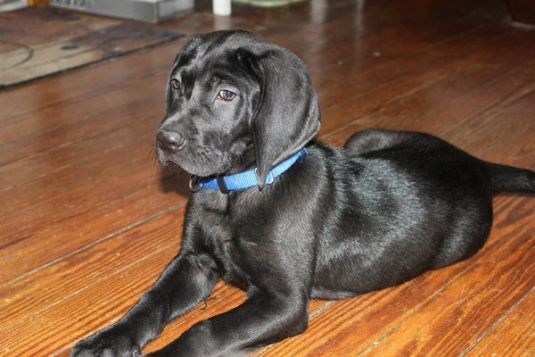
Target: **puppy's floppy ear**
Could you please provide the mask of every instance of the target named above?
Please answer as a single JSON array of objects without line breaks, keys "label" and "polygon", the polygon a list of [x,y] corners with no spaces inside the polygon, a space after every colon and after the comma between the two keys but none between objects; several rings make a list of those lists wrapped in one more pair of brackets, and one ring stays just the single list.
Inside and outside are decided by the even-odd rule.
[{"label": "puppy's floppy ear", "polygon": [[320,126],[320,114],[316,95],[311,84],[307,69],[301,60],[289,50],[272,45],[256,57],[261,85],[261,97],[252,123],[257,163],[257,181],[260,190],[265,184],[266,178],[272,167],[298,151],[315,136]]}]

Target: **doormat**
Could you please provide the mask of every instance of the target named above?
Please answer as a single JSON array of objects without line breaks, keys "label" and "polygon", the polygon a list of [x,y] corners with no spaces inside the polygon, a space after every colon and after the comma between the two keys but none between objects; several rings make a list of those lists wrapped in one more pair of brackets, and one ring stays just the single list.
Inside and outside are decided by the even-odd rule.
[{"label": "doormat", "polygon": [[65,10],[46,8],[28,8],[0,14],[0,88],[24,82],[91,64],[177,39],[182,36],[179,32],[166,29],[156,25],[126,20],[122,20],[90,15]]}]

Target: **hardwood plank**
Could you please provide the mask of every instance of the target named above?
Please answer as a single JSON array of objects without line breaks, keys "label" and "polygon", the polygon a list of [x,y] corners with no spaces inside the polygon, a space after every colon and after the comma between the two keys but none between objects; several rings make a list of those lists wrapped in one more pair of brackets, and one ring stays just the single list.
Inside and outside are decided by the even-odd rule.
[{"label": "hardwood plank", "polygon": [[[0,137],[2,141],[2,150],[0,159],[4,165],[28,158],[33,158],[36,154],[43,155],[46,151],[55,149],[65,144],[65,137],[69,138],[67,142],[75,142],[83,138],[111,130],[120,126],[120,115],[128,116],[136,112],[145,113],[146,118],[154,120],[155,126],[163,111],[162,104],[164,96],[164,87],[162,83],[166,83],[167,71],[158,71],[159,73],[151,71],[125,79],[122,83],[101,87],[99,92],[86,96],[80,103],[80,98],[64,101],[59,104],[51,105],[38,112],[31,115],[16,116],[13,120],[4,122]],[[26,134],[22,136],[21,129]]]},{"label": "hardwood plank", "polygon": [[[27,211],[34,206],[42,203],[47,200],[55,200],[59,198],[56,194],[69,190],[69,197],[76,198],[76,191],[98,190],[100,186],[92,187],[101,180],[109,180],[109,177],[116,177],[122,171],[130,180],[136,172],[142,172],[147,180],[157,177],[158,169],[155,161],[153,147],[155,128],[156,124],[147,122],[143,116],[131,117],[132,121],[130,128],[123,126],[109,132],[72,143],[68,142],[46,156],[35,157],[1,169],[6,172],[6,183],[13,182],[8,189],[3,190],[1,194],[4,199],[9,201],[12,205],[3,207],[0,213],[1,219],[9,219],[9,217],[22,211]],[[46,197],[31,201],[28,196],[35,197],[36,184],[47,193]],[[20,169],[26,169],[27,176],[20,182],[11,180],[18,177]],[[54,154],[65,159],[54,160]],[[39,175],[41,167],[46,174]],[[109,165],[109,162],[116,162],[116,165]],[[76,181],[76,175],[80,175],[80,179]],[[50,170],[43,167],[48,164]],[[100,160],[103,156],[107,160]],[[121,137],[125,142],[121,143]],[[88,196],[85,191],[83,195]]]},{"label": "hardwood plank", "polygon": [[[435,85],[423,88],[407,95],[396,98],[386,105],[380,107],[361,117],[357,118],[346,126],[325,135],[326,140],[340,146],[355,132],[364,128],[372,126],[401,130],[420,130],[425,126],[425,131],[442,137],[466,149],[479,156],[483,155],[483,146],[467,146],[478,137],[478,130],[471,130],[469,135],[463,135],[468,126],[477,125],[480,117],[487,117],[487,121],[492,120],[496,123],[506,125],[505,119],[509,119],[509,114],[501,108],[514,106],[518,100],[533,90],[533,80],[535,76],[535,69],[534,64],[528,64],[522,67],[515,67],[504,71],[496,67],[496,72],[488,72],[488,78],[480,78],[484,84],[450,97],[448,101],[439,100],[430,105],[418,103],[421,99],[425,100],[440,93],[448,82],[439,82]],[[531,145],[529,140],[523,141],[517,136],[511,134],[511,140],[518,142],[517,147],[503,146],[487,158],[491,160],[526,165],[525,155],[529,155],[530,151],[526,149],[524,145]],[[518,136],[529,135],[532,122],[528,118],[532,114],[529,100],[522,100],[522,107],[528,112],[509,120],[514,123]],[[463,79],[466,73],[461,72],[459,77]],[[482,129],[484,124],[477,128]]]},{"label": "hardwood plank", "polygon": [[[185,202],[172,194],[163,196],[158,187],[153,185],[110,202],[105,201],[89,210],[64,220],[52,222],[44,227],[37,228],[0,251],[0,261],[1,281],[6,282],[35,270],[61,257],[96,241],[107,238],[144,222],[146,218],[155,215],[173,205],[184,206]],[[46,241],[47,249],[43,249],[39,242]]]},{"label": "hardwood plank", "polygon": [[513,307],[482,334],[478,338],[474,343],[460,354],[466,356],[532,356],[535,352],[535,325],[532,318],[535,310],[535,304],[534,287],[529,292],[516,303]]},{"label": "hardwood plank", "polygon": [[[105,94],[108,89],[115,90],[129,88],[130,83],[138,80],[137,76],[149,78],[153,75],[163,72],[167,75],[169,70],[169,64],[176,55],[178,49],[184,40],[178,41],[162,45],[157,51],[150,50],[145,53],[135,53],[126,57],[120,61],[114,60],[88,68],[77,69],[76,74],[69,75],[48,77],[37,82],[30,86],[19,86],[1,90],[5,95],[0,96],[0,106],[4,109],[0,122],[18,121],[26,115],[30,114],[29,118],[33,118],[43,110],[59,105],[74,103],[80,105],[80,98],[92,97],[99,94]],[[100,79],[97,83],[92,83],[92,79],[96,77]],[[26,105],[22,106],[18,105],[22,100]],[[144,64],[143,71],[138,70]],[[133,85],[131,89],[135,89],[137,85]],[[55,115],[49,119],[54,120]],[[160,87],[160,92],[165,88]],[[62,118],[64,123],[67,118]]]},{"label": "hardwood plank", "polygon": [[[19,307],[16,302],[35,298],[35,291],[23,281],[14,284],[14,301],[4,301],[7,313],[12,317],[7,325],[3,323],[0,332],[0,345],[5,353],[10,352],[19,355],[38,355],[47,356],[64,346],[67,340],[77,339],[97,328],[109,323],[110,318],[117,318],[122,314],[136,301],[140,294],[150,286],[166,265],[176,253],[178,246],[176,219],[178,211],[174,210],[160,216],[117,237],[95,244],[85,251],[65,257],[62,262],[53,265],[40,272],[37,279],[42,284],[46,284],[48,288],[40,289],[45,295],[41,298],[47,303],[29,304],[24,319],[15,313]],[[93,261],[98,260],[116,265],[111,271],[102,264],[91,264],[87,259],[89,255]],[[25,335],[32,336],[39,334],[41,338],[30,341],[20,337]],[[47,297],[53,297],[59,295],[51,304]],[[110,304],[106,296],[112,297],[114,303]],[[73,272],[74,276],[69,277],[69,272]],[[93,276],[94,280],[87,280]],[[4,289],[9,292],[9,288]]]},{"label": "hardwood plank", "polygon": [[[524,65],[529,58],[533,58],[529,51],[515,60],[513,55],[509,58],[512,62],[508,62],[508,55],[500,56],[500,59],[496,59],[501,47],[510,41],[504,37],[495,38],[496,42],[481,47],[471,53],[465,54],[466,57],[456,58],[451,62],[447,62],[441,67],[441,61],[436,61],[432,58],[426,58],[436,64],[431,67],[422,66],[421,70],[417,70],[418,66],[414,67],[409,76],[386,83],[376,91],[370,90],[365,83],[373,83],[378,81],[372,73],[370,78],[361,78],[360,84],[351,85],[358,94],[361,86],[365,86],[361,92],[368,95],[360,97],[349,97],[348,101],[343,100],[334,108],[326,107],[323,112],[324,118],[322,125],[322,133],[331,131],[335,127],[339,130],[345,130],[344,125],[360,117],[364,117],[388,104],[392,100],[394,100],[437,82],[450,80],[450,76],[459,78],[457,85],[472,86],[472,90],[482,85],[476,81],[478,76],[485,77],[485,71],[498,71],[518,63]],[[425,108],[432,108],[435,103],[444,105],[448,103],[441,98],[436,97],[435,102],[427,101]],[[518,40],[527,44],[531,41],[530,37],[519,33]],[[390,117],[397,123],[400,119],[396,116],[403,113],[393,112]],[[476,77],[474,83],[467,80],[471,78],[463,78],[466,74]],[[467,87],[457,91],[455,95],[460,95],[471,88]],[[388,73],[388,78],[397,78],[399,73]],[[478,63],[478,66],[469,65],[467,70],[467,63]],[[402,68],[406,68],[406,63],[401,63]],[[340,97],[346,97],[340,93]],[[424,96],[422,100],[428,99]],[[504,62],[500,62],[503,58]]]},{"label": "hardwood plank", "polygon": [[[148,217],[144,223],[131,228],[125,232],[100,242],[96,242],[53,263],[34,273],[3,285],[0,294],[0,319],[2,323],[0,330],[19,324],[26,319],[30,319],[41,311],[48,310],[57,304],[61,304],[63,300],[93,285],[98,285],[103,278],[123,271],[148,255],[159,253],[163,250],[179,251],[177,247],[179,240],[181,227],[177,227],[175,223],[180,219],[185,211],[181,208],[172,208],[153,217]],[[44,281],[46,285],[41,286]],[[157,230],[158,234],[153,233]]]}]

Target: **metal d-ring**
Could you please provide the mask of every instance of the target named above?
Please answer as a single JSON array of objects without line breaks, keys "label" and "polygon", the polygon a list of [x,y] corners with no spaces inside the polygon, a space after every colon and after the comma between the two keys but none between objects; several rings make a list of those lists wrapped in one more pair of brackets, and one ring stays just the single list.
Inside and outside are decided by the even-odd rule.
[{"label": "metal d-ring", "polygon": [[189,181],[189,188],[191,192],[197,192],[202,188],[202,184],[200,184],[197,177],[193,175],[191,175]]}]

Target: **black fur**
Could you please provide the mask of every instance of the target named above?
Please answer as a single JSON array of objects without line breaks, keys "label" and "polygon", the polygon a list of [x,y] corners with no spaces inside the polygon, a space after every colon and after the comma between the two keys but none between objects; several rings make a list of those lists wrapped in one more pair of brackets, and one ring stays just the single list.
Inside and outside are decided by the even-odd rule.
[{"label": "black fur", "polygon": [[[307,306],[310,298],[337,299],[401,283],[427,270],[442,267],[470,257],[484,244],[492,223],[491,199],[494,192],[510,191],[535,192],[534,172],[484,162],[435,137],[424,134],[371,129],[355,134],[343,148],[333,148],[311,140],[318,130],[320,117],[316,98],[303,63],[288,50],[268,43],[256,35],[241,31],[225,31],[196,36],[182,49],[173,66],[167,100],[167,114],[158,133],[158,157],[162,163],[177,165],[194,175],[205,176],[227,174],[257,165],[259,188],[224,194],[208,190],[194,193],[188,206],[181,250],[155,284],[123,318],[113,325],[80,342],[73,351],[73,356],[126,356],[139,354],[144,345],[159,334],[167,322],[183,314],[208,296],[219,278],[247,290],[248,298],[240,307],[195,325],[172,343],[153,355],[165,356],[222,356],[239,354],[302,332],[307,326]],[[271,185],[264,185],[265,178],[271,167],[305,145],[308,153]],[[225,89],[238,94],[228,101],[220,97],[233,97]]]}]

